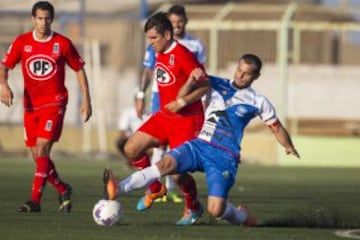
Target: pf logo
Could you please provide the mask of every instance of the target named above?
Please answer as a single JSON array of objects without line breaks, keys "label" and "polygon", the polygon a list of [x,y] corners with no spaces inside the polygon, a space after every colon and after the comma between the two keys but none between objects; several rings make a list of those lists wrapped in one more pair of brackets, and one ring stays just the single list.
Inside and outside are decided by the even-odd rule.
[{"label": "pf logo", "polygon": [[173,84],[175,79],[171,71],[167,71],[166,68],[161,67],[163,66],[157,66],[155,70],[155,79],[159,85],[169,85]]},{"label": "pf logo", "polygon": [[32,79],[41,81],[50,79],[55,73],[56,71],[56,65],[55,60],[48,56],[44,55],[35,55],[26,60],[26,65],[27,73]]}]

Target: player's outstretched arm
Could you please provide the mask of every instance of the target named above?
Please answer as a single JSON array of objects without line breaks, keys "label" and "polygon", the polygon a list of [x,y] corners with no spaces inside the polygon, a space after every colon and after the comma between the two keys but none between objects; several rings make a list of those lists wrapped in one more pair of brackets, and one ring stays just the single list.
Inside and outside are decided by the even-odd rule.
[{"label": "player's outstretched arm", "polygon": [[83,68],[76,73],[78,81],[80,86],[82,98],[82,103],[80,109],[80,116],[83,122],[87,122],[91,116],[92,114],[91,98],[90,97],[89,87],[86,73],[84,69]]},{"label": "player's outstretched arm", "polygon": [[293,155],[299,159],[300,159],[300,155],[299,154],[295,148],[293,144],[290,136],[286,129],[283,126],[280,121],[278,121],[273,124],[269,125],[269,127],[275,136],[277,140],[285,149],[286,154],[290,154]]},{"label": "player's outstretched arm", "polygon": [[8,107],[12,106],[13,102],[13,98],[14,96],[12,91],[8,84],[8,71],[9,69],[3,66],[0,66],[0,101],[5,105]]}]

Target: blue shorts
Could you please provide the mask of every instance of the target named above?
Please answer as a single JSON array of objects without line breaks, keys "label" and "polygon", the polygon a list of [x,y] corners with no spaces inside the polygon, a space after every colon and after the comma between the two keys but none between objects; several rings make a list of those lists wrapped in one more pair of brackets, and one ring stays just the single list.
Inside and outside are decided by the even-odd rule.
[{"label": "blue shorts", "polygon": [[151,99],[151,113],[153,114],[160,110],[160,106],[159,93],[157,92],[152,92]]},{"label": "blue shorts", "polygon": [[167,153],[176,159],[177,163],[176,173],[180,173],[200,171],[205,172],[206,176],[208,191],[208,196],[213,196],[227,199],[229,190],[233,185],[235,181],[238,165],[238,160],[236,157],[220,148],[216,147],[196,138],[183,144],[178,147],[171,150]]}]

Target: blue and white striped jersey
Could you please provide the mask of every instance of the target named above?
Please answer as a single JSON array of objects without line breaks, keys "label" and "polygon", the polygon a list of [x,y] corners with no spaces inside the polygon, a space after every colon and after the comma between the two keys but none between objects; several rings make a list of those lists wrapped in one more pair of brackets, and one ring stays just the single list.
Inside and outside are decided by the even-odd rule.
[{"label": "blue and white striped jersey", "polygon": [[212,86],[211,91],[209,95],[210,99],[209,105],[206,110],[204,124],[198,138],[217,146],[237,156],[240,152],[240,145],[243,135],[244,129],[251,120],[257,116],[266,124],[270,125],[274,123],[278,120],[274,108],[267,98],[257,93],[254,89],[250,87],[243,89],[239,89],[233,86],[230,80],[212,76],[209,76]]}]

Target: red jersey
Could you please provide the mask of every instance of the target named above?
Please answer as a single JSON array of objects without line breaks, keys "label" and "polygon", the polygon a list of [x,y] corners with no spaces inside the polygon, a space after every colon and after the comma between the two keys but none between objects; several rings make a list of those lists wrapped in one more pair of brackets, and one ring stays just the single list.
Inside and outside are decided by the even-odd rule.
[{"label": "red jersey", "polygon": [[2,61],[3,66],[13,69],[15,65],[21,61],[22,71],[24,79],[24,107],[28,109],[36,108],[48,105],[63,104],[67,104],[67,90],[64,83],[65,79],[65,64],[68,64],[74,71],[78,71],[83,67],[84,63],[75,47],[69,39],[53,31],[47,40],[38,40],[35,36],[35,32],[27,32],[17,37],[8,50]]},{"label": "red jersey", "polygon": [[[192,71],[196,68],[203,68],[202,64],[199,63],[193,53],[188,50],[187,48],[175,41],[174,41],[169,48],[163,53],[158,53],[156,57],[156,62],[154,72],[154,77],[157,82],[159,91],[160,105],[160,109],[164,110],[165,105],[172,101],[176,100],[179,90],[185,83],[188,79]],[[203,109],[202,105],[201,100],[200,100],[188,105],[179,111],[177,114],[184,115],[203,114]]]}]

